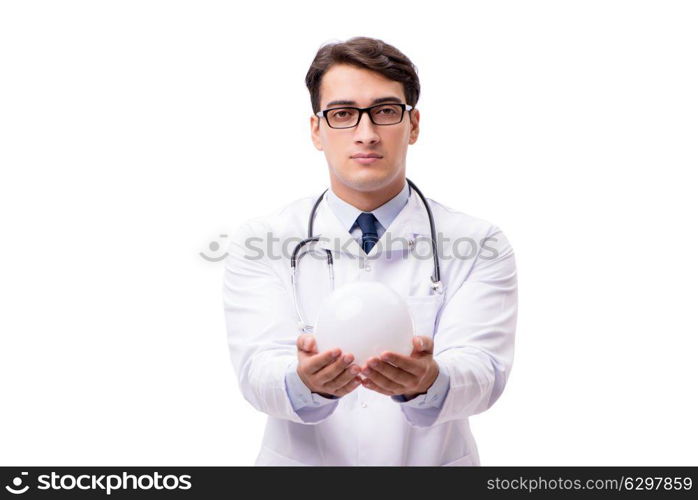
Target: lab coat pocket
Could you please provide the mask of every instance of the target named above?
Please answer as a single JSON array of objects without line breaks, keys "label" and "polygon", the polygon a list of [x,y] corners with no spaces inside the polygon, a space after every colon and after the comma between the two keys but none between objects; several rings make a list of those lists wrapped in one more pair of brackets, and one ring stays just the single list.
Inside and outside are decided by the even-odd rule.
[{"label": "lab coat pocket", "polygon": [[426,336],[433,337],[437,318],[445,297],[441,294],[435,294],[424,296],[406,296],[405,300],[407,304],[412,318],[416,336]]}]

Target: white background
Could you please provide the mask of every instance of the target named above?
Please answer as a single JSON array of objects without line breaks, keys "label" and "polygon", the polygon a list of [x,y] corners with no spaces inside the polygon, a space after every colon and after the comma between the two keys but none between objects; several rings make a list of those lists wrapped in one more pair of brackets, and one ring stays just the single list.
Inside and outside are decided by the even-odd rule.
[{"label": "white background", "polygon": [[408,174],[431,199],[501,226],[514,247],[519,272],[520,308],[514,369],[502,398],[488,411],[470,419],[484,465],[698,465],[696,382],[698,254],[696,184],[698,161],[698,15],[694,1],[571,1],[401,2],[244,2],[166,1],[2,2],[0,10],[0,465],[246,465],[254,462],[266,419],[241,397],[227,351],[222,302],[222,265],[199,257],[247,219],[327,188],[327,166],[309,140],[310,103],[303,79],[316,50],[325,42],[360,35],[379,37],[403,50],[417,65],[422,85],[420,139],[408,153]]}]

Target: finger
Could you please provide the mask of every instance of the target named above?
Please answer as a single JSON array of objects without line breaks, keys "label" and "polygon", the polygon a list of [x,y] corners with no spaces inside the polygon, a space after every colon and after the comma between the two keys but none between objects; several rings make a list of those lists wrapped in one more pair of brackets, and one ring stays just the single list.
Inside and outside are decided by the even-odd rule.
[{"label": "finger", "polygon": [[368,379],[364,379],[363,382],[363,386],[367,388],[368,389],[375,391],[388,396],[392,396],[394,394],[393,393],[386,391],[380,387],[376,385]]},{"label": "finger", "polygon": [[380,360],[390,364],[418,378],[422,376],[424,372],[423,362],[422,360],[392,352],[381,353]]},{"label": "finger", "polygon": [[345,354],[339,357],[332,363],[326,366],[314,374],[316,382],[324,386],[326,383],[331,381],[344,371],[353,361],[353,355],[349,354]]},{"label": "finger", "polygon": [[341,354],[341,350],[337,348],[329,350],[310,356],[305,360],[305,369],[309,374],[314,374],[321,370],[329,364],[333,363]]},{"label": "finger", "polygon": [[433,353],[433,338],[426,336],[416,336],[412,338],[413,346],[412,354],[429,354]]},{"label": "finger", "polygon": [[344,368],[337,376],[330,380],[325,383],[323,387],[329,390],[334,391],[344,386],[357,376],[360,372],[359,366],[354,364]]},{"label": "finger", "polygon": [[389,379],[380,373],[374,370],[369,368],[364,374],[371,382],[382,389],[391,393],[392,394],[401,394],[406,391],[407,388],[398,383],[394,381]]},{"label": "finger", "polygon": [[413,374],[398,367],[393,366],[386,362],[374,358],[368,361],[368,366],[391,380],[406,387],[410,386],[417,385],[419,381],[418,377]]},{"label": "finger", "polygon": [[354,390],[360,385],[362,384],[361,378],[355,377],[346,384],[335,391],[335,395],[339,397],[344,396],[350,393]]}]

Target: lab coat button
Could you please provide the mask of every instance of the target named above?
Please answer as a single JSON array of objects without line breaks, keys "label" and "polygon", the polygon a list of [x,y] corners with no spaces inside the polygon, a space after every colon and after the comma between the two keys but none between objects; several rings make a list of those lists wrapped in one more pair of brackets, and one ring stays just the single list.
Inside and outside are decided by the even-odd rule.
[{"label": "lab coat button", "polygon": [[363,402],[364,403],[361,403],[362,408],[367,408],[368,404],[367,406],[367,403]]},{"label": "lab coat button", "polygon": [[370,272],[371,270],[371,268],[368,264],[366,267],[365,265],[365,270],[366,272]]}]

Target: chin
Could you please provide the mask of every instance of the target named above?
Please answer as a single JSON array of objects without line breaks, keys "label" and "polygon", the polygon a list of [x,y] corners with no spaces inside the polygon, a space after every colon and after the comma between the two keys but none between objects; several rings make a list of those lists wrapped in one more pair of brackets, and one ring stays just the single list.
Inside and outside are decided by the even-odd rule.
[{"label": "chin", "polygon": [[361,166],[351,165],[337,174],[342,183],[358,191],[370,191],[382,188],[389,183],[397,173],[392,173],[384,168],[377,168],[374,166]]}]

